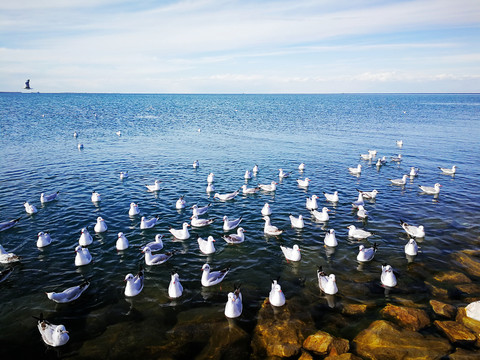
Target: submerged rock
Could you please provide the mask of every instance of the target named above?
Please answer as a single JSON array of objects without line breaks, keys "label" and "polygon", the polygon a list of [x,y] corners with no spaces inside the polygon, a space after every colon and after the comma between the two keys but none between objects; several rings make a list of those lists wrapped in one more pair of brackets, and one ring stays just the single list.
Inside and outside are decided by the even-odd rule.
[{"label": "submerged rock", "polygon": [[345,304],[342,309],[342,313],[346,315],[355,315],[364,314],[367,310],[367,305],[363,304]]},{"label": "submerged rock", "polygon": [[425,284],[429,290],[432,296],[436,297],[437,298],[442,298],[447,299],[448,297],[448,290],[441,287],[436,286],[428,282],[425,282]]},{"label": "submerged rock", "polygon": [[477,349],[477,351],[469,351],[461,348],[457,348],[455,352],[449,355],[449,359],[452,360],[478,360],[480,357],[480,353]]},{"label": "submerged rock", "polygon": [[462,307],[457,310],[456,322],[462,324],[472,331],[476,337],[476,341],[475,346],[480,347],[480,321],[471,318],[467,316],[466,315],[466,309]]},{"label": "submerged rock", "polygon": [[430,324],[430,320],[427,314],[424,310],[414,308],[397,306],[390,304],[383,308],[380,312],[383,317],[392,320],[402,327],[413,331],[417,331],[429,325]]},{"label": "submerged rock", "polygon": [[434,279],[439,282],[445,282],[455,284],[471,283],[472,282],[470,278],[463,273],[454,271],[445,271],[447,272],[442,272],[434,276]]},{"label": "submerged rock", "polygon": [[436,320],[434,323],[437,328],[446,335],[450,342],[457,344],[466,345],[475,343],[476,339],[475,335],[465,326],[457,322],[453,321],[440,321]]},{"label": "submerged rock", "polygon": [[430,304],[434,313],[440,316],[452,319],[455,316],[456,310],[455,306],[435,300],[430,300]]},{"label": "submerged rock", "polygon": [[480,259],[478,259],[480,253],[476,251],[469,251],[465,250],[452,254],[453,259],[461,265],[465,270],[469,274],[473,276],[480,277]]},{"label": "submerged rock", "polygon": [[348,352],[350,348],[349,341],[345,339],[337,338],[323,331],[319,331],[314,334],[309,336],[305,340],[303,344],[303,348],[316,354],[317,355],[328,355],[326,354],[337,355],[342,354]]}]

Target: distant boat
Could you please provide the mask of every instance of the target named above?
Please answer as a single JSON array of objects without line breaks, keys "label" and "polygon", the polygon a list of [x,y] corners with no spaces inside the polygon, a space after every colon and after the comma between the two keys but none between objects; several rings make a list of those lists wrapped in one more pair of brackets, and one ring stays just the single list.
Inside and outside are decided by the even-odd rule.
[{"label": "distant boat", "polygon": [[30,79],[27,79],[26,83],[25,81],[25,85],[24,89],[31,90],[32,88],[31,89],[29,82],[30,84]]}]

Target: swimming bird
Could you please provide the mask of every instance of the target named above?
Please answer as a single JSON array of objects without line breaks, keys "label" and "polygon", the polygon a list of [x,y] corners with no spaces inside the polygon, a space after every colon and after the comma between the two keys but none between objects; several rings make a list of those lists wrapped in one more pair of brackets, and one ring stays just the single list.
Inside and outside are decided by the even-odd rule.
[{"label": "swimming bird", "polygon": [[358,164],[357,167],[349,167],[348,169],[351,174],[355,175],[359,175],[361,174],[361,170],[362,168],[361,164]]},{"label": "swimming bird", "polygon": [[358,192],[362,194],[363,199],[368,199],[372,200],[376,199],[376,197],[378,193],[379,192],[375,189],[371,191],[362,191],[357,189]]},{"label": "swimming bird", "polygon": [[366,210],[365,209],[363,205],[360,205],[358,206],[357,215],[359,219],[364,219],[368,217],[368,211]]},{"label": "swimming bird", "polygon": [[102,200],[101,195],[101,194],[95,191],[92,191],[91,200],[92,202],[97,203],[95,202],[100,202]]},{"label": "swimming bird", "polygon": [[39,232],[37,236],[37,242],[36,244],[38,248],[41,248],[50,245],[52,241],[52,238],[51,238],[49,233],[47,232]]},{"label": "swimming bird", "polygon": [[193,165],[192,165],[194,169],[198,168],[199,166],[199,161],[198,160],[194,160]]},{"label": "swimming bird", "polygon": [[61,292],[46,292],[47,297],[51,300],[58,303],[67,303],[78,299],[83,292],[89,288],[90,282],[86,280],[81,283],[81,284],[76,286],[70,287]]},{"label": "swimming bird", "polygon": [[142,253],[146,254],[145,255],[145,261],[146,265],[153,266],[162,264],[169,260],[174,254],[175,253],[174,251],[163,253],[165,254],[152,254],[152,250],[148,246],[144,248],[143,247]]},{"label": "swimming bird", "polygon": [[178,273],[172,270],[171,274],[171,278],[168,289],[168,294],[170,298],[177,298],[183,295],[183,287],[181,283],[180,282]]},{"label": "swimming bird", "polygon": [[416,241],[412,238],[410,238],[408,242],[405,246],[404,250],[406,255],[415,256],[418,254],[418,246]]},{"label": "swimming bird", "polygon": [[246,170],[244,175],[244,179],[247,180],[251,179],[252,177],[252,173],[248,170]]},{"label": "swimming bird", "polygon": [[412,178],[418,176],[419,168],[411,167],[410,170],[409,176]]},{"label": "swimming bird", "polygon": [[372,159],[374,157],[369,153],[367,154],[360,154],[360,158],[363,160],[367,161]]},{"label": "swimming bird", "polygon": [[435,183],[434,187],[424,186],[419,185],[419,187],[422,191],[423,192],[430,195],[435,195],[439,194],[441,185],[439,183]]},{"label": "swimming bird", "polygon": [[5,264],[16,262],[20,261],[20,257],[16,255],[13,253],[9,253],[4,249],[2,245],[0,245],[0,263]]},{"label": "swimming bird", "polygon": [[224,216],[223,219],[223,230],[225,231],[229,231],[234,229],[239,226],[239,225],[243,219],[242,217],[232,220],[228,220],[230,219],[226,216]]},{"label": "swimming bird", "polygon": [[242,299],[242,295],[240,291],[240,286],[234,286],[234,290],[233,292],[229,292],[227,296],[228,298],[226,305],[225,303],[225,308],[224,313],[226,317],[231,318],[236,318],[240,316],[243,310]]},{"label": "swimming bird", "polygon": [[296,179],[297,182],[300,187],[307,188],[309,186],[311,179],[309,179],[308,177],[304,179]]},{"label": "swimming bird", "polygon": [[392,155],[391,160],[398,163],[402,161],[403,160],[402,158],[402,154],[398,154],[398,156],[393,156]]},{"label": "swimming bird", "polygon": [[226,242],[230,244],[237,244],[243,242],[245,238],[244,237],[244,229],[241,227],[239,227],[236,234],[224,235],[223,237]]},{"label": "swimming bird", "polygon": [[243,185],[242,186],[242,190],[243,194],[253,194],[257,193],[260,189],[259,187],[252,188],[248,188],[246,184],[245,184]]},{"label": "swimming bird", "polygon": [[186,207],[186,201],[184,200],[184,196],[181,196],[176,202],[176,206],[175,206],[178,210],[182,209]]},{"label": "swimming bird", "polygon": [[306,164],[302,163],[298,166],[298,168],[300,171],[304,171],[305,169],[305,165]]},{"label": "swimming bird", "polygon": [[258,173],[259,169],[258,165],[256,164],[255,164],[252,170],[253,173],[256,174]]},{"label": "swimming bird", "polygon": [[264,216],[263,219],[265,220],[264,231],[265,234],[277,236],[283,233],[283,230],[278,229],[276,226],[271,225],[271,221],[269,216]]},{"label": "swimming bird", "polygon": [[21,217],[15,219],[3,222],[0,223],[0,232],[9,229],[17,224],[21,218]]},{"label": "swimming bird", "polygon": [[81,230],[81,234],[79,238],[79,245],[82,246],[86,246],[90,245],[93,241],[93,239],[91,235],[88,231],[87,228],[82,228]]},{"label": "swimming bird", "polygon": [[424,238],[425,236],[424,226],[422,225],[417,226],[411,225],[410,225],[402,220],[400,220],[400,224],[407,234],[413,237],[418,238]]},{"label": "swimming bird", "polygon": [[358,229],[354,226],[356,225],[349,225],[347,228],[349,229],[348,236],[357,239],[365,239],[373,235],[373,233],[362,229]]},{"label": "swimming bird", "polygon": [[329,216],[328,212],[331,210],[327,209],[329,208],[323,207],[321,212],[320,212],[316,210],[312,210],[311,212],[315,219],[318,221],[324,222],[329,221]]},{"label": "swimming bird", "polygon": [[169,231],[174,237],[180,240],[185,240],[189,238],[190,236],[190,232],[189,234],[188,227],[190,226],[188,223],[184,222],[182,227],[183,228],[178,230],[176,229],[170,228]]},{"label": "swimming bird", "polygon": [[286,172],[281,168],[277,170],[279,170],[279,178],[281,179],[286,178],[290,176],[292,172]]},{"label": "swimming bird", "polygon": [[318,205],[317,201],[318,197],[317,195],[312,195],[312,197],[310,198],[307,197],[306,202],[306,208],[309,210],[313,210],[318,209]]},{"label": "swimming bird", "polygon": [[129,243],[127,238],[126,237],[123,232],[119,232],[118,234],[118,238],[116,242],[116,248],[118,251],[122,251],[127,249],[129,247]]},{"label": "swimming bird", "polygon": [[377,153],[377,150],[368,150],[368,154],[369,154],[373,157],[371,158],[376,157]]},{"label": "swimming bird", "polygon": [[209,175],[207,177],[207,183],[209,183],[209,184],[214,182],[214,173],[209,173]]},{"label": "swimming bird", "polygon": [[258,187],[260,187],[261,190],[268,192],[272,192],[276,191],[276,187],[277,183],[274,181],[273,181],[269,184],[259,184]]},{"label": "swimming bird", "polygon": [[30,203],[26,202],[24,204],[25,209],[28,215],[29,214],[33,214],[37,213],[38,210],[37,209],[33,204],[28,204]]},{"label": "swimming bird", "polygon": [[194,215],[191,218],[191,226],[194,227],[204,227],[209,225],[213,223],[215,219],[208,219],[198,218],[198,216]]},{"label": "swimming bird", "polygon": [[92,257],[88,249],[88,248],[78,245],[75,249],[76,254],[75,259],[75,266],[82,266],[87,265],[92,261]]},{"label": "swimming bird", "polygon": [[202,271],[203,271],[201,279],[201,285],[207,287],[212,286],[217,284],[221,282],[229,271],[231,267],[228,267],[218,271],[211,271],[210,267],[208,263],[205,263],[202,267]]},{"label": "swimming bird", "polygon": [[338,191],[334,191],[334,192],[335,193],[331,194],[324,192],[323,193],[327,201],[334,203],[337,203],[339,200]]},{"label": "swimming bird", "polygon": [[381,157],[383,158],[378,158],[376,164],[377,167],[381,167],[382,165],[386,164],[387,161],[386,156]]},{"label": "swimming bird", "polygon": [[197,207],[199,206],[195,204],[191,207],[192,209],[193,216],[194,215],[199,216],[203,215],[208,212],[209,209],[212,204],[209,203],[209,204],[203,207]]},{"label": "swimming bird", "polygon": [[149,247],[151,250],[152,251],[158,251],[162,249],[163,249],[164,246],[162,238],[163,238],[163,235],[159,234],[158,233],[155,237],[155,240],[152,242],[147,243],[144,247],[140,248],[143,250],[145,247]]},{"label": "swimming bird", "polygon": [[137,204],[133,202],[130,204],[129,213],[128,211],[129,216],[134,216],[139,214],[140,212],[140,211]]},{"label": "swimming bird", "polygon": [[159,180],[155,180],[154,184],[152,185],[147,185],[149,184],[144,185],[146,186],[148,190],[153,192],[155,191],[159,191],[161,190],[160,185],[163,182]]},{"label": "swimming bird", "polygon": [[210,193],[215,191],[215,187],[212,183],[208,183],[206,190],[207,193]]},{"label": "swimming bird", "polygon": [[128,171],[123,171],[119,173],[119,176],[121,180],[122,180],[128,177]]},{"label": "swimming bird", "polygon": [[362,206],[364,205],[364,201],[363,194],[362,192],[359,192],[358,197],[356,201],[352,203],[353,208],[357,208],[361,205]]},{"label": "swimming bird", "polygon": [[389,180],[392,184],[393,185],[404,186],[408,177],[408,175],[403,175],[401,179],[389,179]]},{"label": "swimming bird", "polygon": [[333,295],[337,293],[338,289],[336,283],[336,278],[334,274],[327,275],[322,269],[321,265],[317,271],[317,275],[319,287],[321,291],[328,295]]},{"label": "swimming bird", "polygon": [[396,140],[396,144],[398,147],[402,147],[403,145],[403,140]]},{"label": "swimming bird", "polygon": [[453,165],[451,169],[450,168],[446,168],[438,167],[444,174],[449,175],[455,175],[457,167],[458,166]]},{"label": "swimming bird", "polygon": [[80,150],[84,149],[84,147],[83,143],[78,143],[77,148]]},{"label": "swimming bird", "polygon": [[236,192],[224,194],[215,193],[214,198],[217,198],[222,201],[228,201],[233,199],[238,195],[239,191],[239,190],[234,191]]},{"label": "swimming bird", "polygon": [[357,255],[357,261],[362,262],[367,262],[372,261],[374,257],[378,247],[376,243],[374,243],[373,247],[369,248],[365,248],[363,244],[359,246],[359,251]]},{"label": "swimming bird", "polygon": [[283,306],[286,302],[284,293],[282,291],[280,284],[278,284],[278,280],[272,280],[271,291],[270,289],[269,297],[269,301],[271,305],[278,307]]},{"label": "swimming bird", "polygon": [[324,239],[324,244],[327,246],[332,247],[336,247],[338,244],[335,234],[335,230],[333,229],[331,229],[327,232],[326,233]]},{"label": "swimming bird", "polygon": [[40,198],[41,203],[45,203],[50,202],[57,199],[60,191],[56,191],[58,192],[50,194],[41,193]]},{"label": "swimming bird", "polygon": [[270,203],[265,203],[265,204],[262,209],[261,212],[262,215],[264,216],[268,216],[272,214],[271,208],[269,204]]},{"label": "swimming bird", "polygon": [[78,133],[75,131],[74,130],[73,137],[76,138],[78,137]]},{"label": "swimming bird", "polygon": [[120,130],[116,132],[117,136],[121,136],[122,134]]},{"label": "swimming bird", "polygon": [[0,271],[0,283],[6,280],[13,272],[14,268],[12,267],[8,267],[5,269]]},{"label": "swimming bird", "polygon": [[296,217],[291,214],[289,214],[289,218],[291,223],[292,228],[296,228],[301,229],[305,226],[303,217],[301,214],[297,217]]},{"label": "swimming bird", "polygon": [[397,280],[393,272],[393,270],[391,266],[385,263],[382,267],[381,282],[383,286],[389,287],[393,287],[397,285]]},{"label": "swimming bird", "polygon": [[281,246],[280,247],[286,259],[286,260],[295,261],[300,261],[301,259],[301,253],[298,245],[296,243],[292,248]]},{"label": "swimming bird", "polygon": [[64,325],[56,325],[49,322],[43,319],[43,314],[41,314],[40,318],[35,318],[38,320],[37,327],[41,335],[44,342],[48,345],[54,347],[58,347],[66,344],[69,340],[69,336],[67,331]]},{"label": "swimming bird", "polygon": [[210,254],[214,253],[216,250],[214,244],[215,241],[213,237],[212,236],[208,236],[207,240],[202,239],[204,238],[198,237],[197,242],[199,246],[199,248],[202,253],[207,255]]},{"label": "swimming bird", "polygon": [[152,228],[156,225],[160,218],[159,217],[159,216],[154,217],[147,220],[145,217],[146,216],[142,216],[140,225],[140,229],[147,229]]},{"label": "swimming bird", "polygon": [[126,284],[124,292],[125,296],[130,297],[136,296],[137,295],[143,290],[144,284],[144,272],[143,267],[140,267],[140,269],[137,275],[133,276],[131,273],[127,274],[124,280]]},{"label": "swimming bird", "polygon": [[107,231],[108,228],[106,223],[104,219],[101,217],[97,217],[97,221],[95,226],[94,227],[94,231],[98,233],[104,232]]}]

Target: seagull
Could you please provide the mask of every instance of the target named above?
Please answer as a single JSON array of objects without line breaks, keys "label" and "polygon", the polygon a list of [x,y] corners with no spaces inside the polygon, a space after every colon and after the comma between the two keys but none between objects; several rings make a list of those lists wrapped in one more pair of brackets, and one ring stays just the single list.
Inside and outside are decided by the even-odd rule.
[{"label": "seagull", "polygon": [[142,216],[140,225],[140,229],[148,229],[154,227],[160,219],[159,216],[151,218],[152,219],[145,219],[145,216]]},{"label": "seagull", "polygon": [[317,202],[318,196],[316,195],[312,195],[312,197],[306,199],[306,208],[309,210],[313,210],[318,209],[318,205]]},{"label": "seagull", "polygon": [[159,191],[161,190],[160,185],[163,182],[159,180],[155,180],[154,184],[152,185],[145,185],[149,191],[156,192],[154,191]]},{"label": "seagull", "polygon": [[94,231],[98,233],[104,232],[107,231],[107,225],[105,221],[102,217],[97,217],[97,221],[95,226],[94,227]]},{"label": "seagull", "polygon": [[398,147],[402,147],[403,145],[403,140],[396,140],[396,144]]},{"label": "seagull", "polygon": [[239,227],[236,234],[224,235],[223,237],[226,242],[230,244],[236,244],[240,243],[244,241],[244,229],[241,227]]},{"label": "seagull", "polygon": [[322,208],[322,212],[315,210],[310,211],[317,221],[324,222],[329,221],[329,216],[328,212],[330,211],[328,208],[324,207]]},{"label": "seagull", "polygon": [[103,199],[101,199],[101,194],[95,191],[92,191],[91,200],[91,201],[95,203],[95,202],[99,202]]},{"label": "seagull", "polygon": [[396,286],[397,282],[396,278],[393,272],[393,270],[391,266],[385,263],[382,267],[381,281],[382,285],[388,287],[392,287]]},{"label": "seagull", "polygon": [[194,215],[191,218],[191,226],[194,227],[204,227],[209,225],[214,222],[215,219],[208,219],[198,218],[198,216]]},{"label": "seagull", "polygon": [[280,284],[278,284],[278,280],[272,280],[271,291],[270,289],[269,297],[269,301],[271,305],[278,307],[283,306],[285,303],[285,297],[282,291]]},{"label": "seagull", "polygon": [[210,184],[214,182],[214,173],[209,173],[209,175],[207,177],[207,183],[209,183]]},{"label": "seagull", "polygon": [[184,200],[184,196],[181,196],[176,202],[176,209],[180,210],[181,209],[185,208],[186,205],[186,201]]},{"label": "seagull", "polygon": [[402,175],[404,176],[400,179],[389,179],[392,184],[393,185],[404,186],[408,177],[408,175]]},{"label": "seagull", "polygon": [[265,234],[277,236],[283,233],[283,230],[278,229],[276,226],[271,225],[271,221],[269,216],[264,216],[263,219],[265,220],[264,231]]},{"label": "seagull", "polygon": [[300,229],[304,228],[305,224],[304,225],[304,220],[302,215],[300,215],[297,217],[296,217],[291,214],[289,214],[289,220],[290,218],[292,228],[296,228]]},{"label": "seagull", "polygon": [[239,190],[234,191],[236,192],[224,194],[215,193],[214,198],[217,198],[222,201],[226,201],[234,199],[238,194],[239,192]]},{"label": "seagull", "polygon": [[252,188],[248,188],[246,184],[245,183],[242,187],[243,194],[253,194],[257,193],[260,189],[259,187]]},{"label": "seagull", "polygon": [[272,214],[271,208],[269,204],[267,203],[266,202],[261,211],[261,213],[263,216],[268,216]]},{"label": "seagull", "polygon": [[229,271],[231,269],[228,267],[218,271],[210,271],[210,267],[208,263],[205,263],[202,267],[202,272],[203,270],[201,281],[202,286],[206,287],[215,285],[221,282]]},{"label": "seagull", "polygon": [[78,133],[75,131],[74,130],[73,137],[76,138],[78,137]]},{"label": "seagull", "polygon": [[212,236],[208,236],[207,240],[205,240],[200,237],[199,236],[197,240],[199,247],[199,248],[202,253],[207,255],[210,254],[214,253],[216,250],[214,246],[214,242],[215,242],[214,238]]},{"label": "seagull", "polygon": [[355,175],[359,175],[361,174],[361,170],[362,168],[361,164],[358,164],[357,167],[349,167],[348,169],[351,174]]},{"label": "seagull", "polygon": [[357,215],[360,219],[364,219],[368,217],[368,211],[366,210],[365,209],[363,205],[359,205],[358,208]]},{"label": "seagull", "polygon": [[215,186],[211,183],[210,182],[207,186],[206,191],[208,193],[214,192],[215,190]]},{"label": "seagull", "polygon": [[33,214],[37,213],[38,210],[37,209],[34,205],[30,204],[27,202],[25,202],[24,205],[25,209],[28,215],[29,214]]},{"label": "seagull", "polygon": [[301,259],[301,255],[300,250],[297,244],[296,244],[292,246],[294,247],[292,248],[287,247],[283,246],[280,246],[281,249],[286,259],[286,260],[295,261],[300,261]]},{"label": "seagull", "polygon": [[140,211],[137,204],[133,202],[130,204],[129,213],[128,211],[129,216],[134,216],[139,214],[140,212]]},{"label": "seagull", "polygon": [[41,193],[40,198],[41,203],[45,203],[50,202],[57,199],[59,194],[59,191],[58,191],[55,193],[49,194]]},{"label": "seagull", "polygon": [[418,246],[416,242],[413,238],[410,238],[408,242],[405,246],[405,253],[406,255],[415,256],[418,254]]},{"label": "seagull", "polygon": [[324,292],[325,294],[329,295],[333,295],[337,293],[338,289],[336,283],[336,279],[334,274],[331,274],[327,276],[325,272],[323,271],[321,266],[320,266],[317,271],[318,282],[320,290]]},{"label": "seagull", "polygon": [[14,226],[18,223],[21,218],[20,216],[19,218],[18,218],[4,222],[0,223],[0,232],[3,231],[4,231]]},{"label": "seagull", "polygon": [[252,170],[254,174],[258,173],[259,169],[258,165],[256,164],[255,164]]},{"label": "seagull", "polygon": [[4,270],[0,271],[0,283],[6,280],[12,273],[14,269],[13,267],[8,267]]},{"label": "seagull", "polygon": [[286,178],[290,176],[292,172],[283,172],[285,171],[281,168],[277,170],[279,170],[279,178],[281,179]]},{"label": "seagull", "polygon": [[398,156],[393,156],[392,155],[391,160],[398,163],[402,161],[402,154],[398,154]]},{"label": "seagull", "polygon": [[0,263],[5,264],[16,262],[20,261],[20,257],[16,255],[13,253],[9,253],[4,249],[2,245],[0,245]]},{"label": "seagull", "polygon": [[297,182],[300,187],[306,188],[308,187],[311,180],[308,177],[302,180],[303,179],[296,179]]},{"label": "seagull", "polygon": [[274,181],[273,181],[269,184],[259,184],[258,187],[260,187],[261,190],[268,192],[272,192],[276,191],[276,187],[277,183]]},{"label": "seagull", "polygon": [[374,157],[369,153],[367,154],[360,154],[360,158],[363,160],[367,161],[372,159]]},{"label": "seagull", "polygon": [[376,161],[376,166],[379,167],[385,164],[386,164],[387,161],[386,156],[381,157],[383,158],[378,158],[377,163]]},{"label": "seagull", "polygon": [[51,244],[52,240],[49,233],[47,232],[39,232],[37,236],[38,236],[37,243],[37,247],[40,248],[47,246]]},{"label": "seagull", "polygon": [[419,187],[424,193],[432,195],[436,195],[439,194],[441,185],[439,183],[435,183],[434,187],[423,186],[419,185]]},{"label": "seagull", "polygon": [[422,225],[416,226],[407,224],[407,223],[402,220],[400,220],[400,224],[407,234],[413,237],[418,238],[424,238],[425,236],[424,226]]},{"label": "seagull", "polygon": [[196,160],[193,162],[193,166],[192,164],[193,168],[197,169],[195,168],[199,167],[199,162],[200,161]]},{"label": "seagull", "polygon": [[174,271],[172,271],[171,276],[171,278],[168,289],[168,294],[170,298],[177,298],[183,295],[183,287],[180,282],[178,273]]},{"label": "seagull", "polygon": [[377,153],[377,150],[368,150],[368,154],[369,154],[373,157],[371,158],[376,157]]},{"label": "seagull", "polygon": [[244,179],[247,180],[251,179],[252,177],[252,173],[248,170],[246,170],[244,175]]},{"label": "seagull", "polygon": [[162,249],[163,249],[164,245],[162,240],[163,236],[164,235],[158,234],[155,237],[155,241],[147,243],[144,247],[140,248],[143,250],[145,247],[149,247],[151,250],[152,251],[158,251]]},{"label": "seagull", "polygon": [[379,192],[375,189],[369,192],[367,191],[362,191],[357,189],[357,191],[361,193],[363,198],[364,199],[368,199],[372,200],[376,198],[376,196],[378,193]]},{"label": "seagull", "polygon": [[229,231],[234,229],[239,226],[239,225],[243,219],[242,217],[233,220],[229,220],[227,216],[224,216],[223,219],[224,224],[223,225],[223,230],[225,231]]},{"label": "seagull", "polygon": [[224,313],[226,317],[231,318],[235,318],[240,316],[242,312],[243,308],[242,301],[242,295],[240,291],[240,286],[235,286],[234,284],[234,292],[232,292],[228,293],[228,299],[226,305],[225,303],[225,308]]},{"label": "seagull", "polygon": [[446,168],[438,167],[444,174],[449,175],[455,175],[457,167],[457,166],[453,165],[451,169],[450,168]]},{"label": "seagull", "polygon": [[190,226],[188,223],[184,222],[183,225],[182,229],[177,230],[177,229],[170,228],[169,231],[174,237],[180,240],[185,240],[189,238],[190,236],[190,234],[188,230],[188,226]]},{"label": "seagull", "polygon": [[123,171],[119,173],[120,177],[121,181],[122,180],[128,177],[128,171]]},{"label": "seagull", "polygon": [[347,228],[349,229],[348,236],[357,239],[365,239],[374,234],[372,232],[366,231],[362,229],[358,229],[353,225],[349,225]]},{"label": "seagull", "polygon": [[298,168],[300,171],[304,171],[305,169],[305,165],[306,164],[302,163],[298,166]]},{"label": "seagull", "polygon": [[331,194],[324,192],[323,193],[327,201],[334,203],[337,203],[339,200],[338,191],[334,191],[334,192],[335,193]]},{"label": "seagull", "polygon": [[79,143],[77,146],[79,150],[82,150],[84,147],[83,143]]},{"label": "seagull", "polygon": [[54,347],[58,347],[64,345],[68,342],[69,338],[68,332],[64,325],[56,325],[49,322],[43,319],[43,314],[41,314],[40,318],[35,318],[38,320],[37,327],[41,335],[44,342],[48,345]]},{"label": "seagull", "polygon": [[118,238],[116,242],[116,248],[118,251],[122,251],[127,249],[129,247],[129,243],[127,238],[126,237],[123,232],[119,232],[118,234]]},{"label": "seagull", "polygon": [[93,239],[89,232],[88,232],[87,228],[82,228],[81,230],[81,234],[79,240],[79,245],[82,246],[86,246],[90,245],[93,241]]},{"label": "seagull", "polygon": [[127,274],[124,280],[126,284],[124,292],[125,296],[130,297],[136,296],[137,295],[143,290],[144,284],[144,271],[142,267],[140,267],[140,269],[137,275],[133,276],[131,273]]},{"label": "seagull", "polygon": [[88,249],[89,248],[83,248],[82,246],[78,245],[75,249],[76,254],[75,259],[75,266],[82,266],[87,265],[92,261],[92,257]]},{"label": "seagull", "polygon": [[419,168],[411,167],[410,170],[409,176],[412,178],[418,176]]},{"label": "seagull", "polygon": [[80,297],[83,292],[89,288],[90,282],[86,280],[79,285],[68,288],[63,291],[58,293],[56,292],[46,292],[47,297],[51,300],[58,303],[67,303],[75,300]]},{"label": "seagull", "polygon": [[362,192],[359,192],[358,197],[356,201],[352,203],[353,208],[357,208],[361,205],[362,206],[364,205],[364,201],[363,194]]},{"label": "seagull", "polygon": [[199,216],[203,215],[208,212],[209,208],[210,208],[211,204],[209,204],[203,207],[198,207],[196,204],[191,207],[192,209],[193,215]]},{"label": "seagull", "polygon": [[363,244],[359,246],[359,252],[357,256],[357,261],[362,262],[367,262],[372,261],[374,257],[377,250],[377,245],[375,242],[372,248],[366,248]]},{"label": "seagull", "polygon": [[120,130],[116,132],[117,136],[121,136],[122,134]]},{"label": "seagull", "polygon": [[327,232],[326,233],[324,239],[324,244],[327,246],[332,247],[336,247],[338,244],[335,234],[335,230],[333,229],[331,229]]},{"label": "seagull", "polygon": [[145,255],[145,263],[150,266],[159,265],[164,263],[168,260],[174,255],[174,251],[170,252],[167,252],[163,254],[152,254],[152,249],[151,251],[150,247],[146,246],[142,251]]}]

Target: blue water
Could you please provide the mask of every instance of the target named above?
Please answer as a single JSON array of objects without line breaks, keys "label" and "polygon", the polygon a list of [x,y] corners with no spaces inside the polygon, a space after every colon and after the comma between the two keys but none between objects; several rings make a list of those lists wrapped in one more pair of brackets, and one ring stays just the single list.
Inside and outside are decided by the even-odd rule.
[{"label": "blue water", "polygon": [[[172,341],[167,335],[174,327],[195,319],[205,322],[227,322],[222,310],[234,283],[242,283],[244,312],[236,324],[251,336],[260,306],[269,293],[271,278],[279,277],[288,302],[301,301],[319,328],[351,340],[378,315],[377,311],[387,302],[400,303],[410,300],[425,308],[432,297],[425,283],[442,270],[464,271],[449,255],[463,249],[478,249],[480,210],[480,94],[260,95],[129,95],[107,94],[36,94],[2,93],[0,99],[0,222],[23,216],[18,225],[0,234],[0,244],[23,258],[9,278],[0,284],[0,353],[7,358],[103,357],[119,357],[111,348],[117,346],[135,357],[145,356],[148,346],[161,346]],[[177,250],[167,263],[146,268],[145,288],[139,296],[127,300],[123,294],[125,274],[135,273],[144,262],[140,246],[153,240],[156,234],[164,234],[165,250]],[[234,201],[220,202],[205,192],[209,172],[214,172],[217,193],[233,192],[244,184],[243,174],[257,163],[261,171],[248,183],[248,187],[278,179],[278,168],[294,173],[279,183],[276,194],[239,195]],[[46,350],[32,317],[42,313],[53,323],[63,323],[70,332],[70,342],[57,351]],[[169,227],[180,228],[184,221],[190,222],[191,204],[213,204],[207,216],[217,219],[210,227],[191,230],[191,239],[177,242],[168,233]],[[399,224],[399,219],[425,226],[427,236],[420,242],[421,253],[409,264],[402,249],[408,239]],[[247,241],[237,246],[227,245],[222,239],[222,216],[242,217]],[[45,291],[59,291],[78,284],[85,278],[92,280],[90,288],[75,303],[58,305],[46,298]],[[318,289],[316,274],[317,265],[336,275],[339,292],[331,309]],[[95,240],[89,247],[95,261],[84,268],[73,265],[81,227],[88,226]],[[232,266],[222,285],[202,289],[200,268],[206,261],[214,268]],[[376,201],[365,204],[370,216],[366,224],[357,219],[350,204],[358,198],[356,189],[380,191]],[[330,319],[340,318],[343,304],[366,303],[375,309],[362,318],[336,323]],[[316,222],[305,208],[305,197],[318,194],[320,207],[326,206],[331,210],[328,224]],[[402,154],[404,161],[398,165],[391,162],[379,169],[358,157],[369,149],[377,149],[377,156]],[[286,231],[278,238],[264,235],[260,210],[266,201],[272,206],[272,223]],[[386,295],[380,285],[381,264],[386,261],[395,268],[399,285]],[[158,214],[161,220],[153,230],[139,230],[140,217],[130,218],[127,210],[133,200],[147,218]],[[370,246],[375,242],[380,246],[374,260],[360,268],[355,260],[359,243]],[[168,298],[167,289],[172,269],[177,269],[186,292],[174,302]],[[351,224],[376,232],[369,241],[350,241],[346,227]],[[303,259],[298,263],[286,262],[280,250],[280,245],[300,245]],[[207,256],[199,253],[196,237],[214,236],[217,253]],[[390,186],[389,178],[399,178],[413,166],[420,168],[420,175],[402,187]],[[335,228],[339,244],[334,253],[327,255],[323,242],[325,230]],[[36,246],[37,232],[50,231],[54,243],[40,251]],[[437,181],[443,186],[438,198],[420,193],[417,185],[433,186]],[[302,230],[291,229],[288,214],[303,214],[307,226]],[[115,249],[117,232],[125,232],[131,247],[120,253]],[[94,235],[93,226],[98,215],[106,218],[108,233]],[[39,194],[60,191],[60,200],[42,205]],[[340,201],[335,207],[325,201],[322,192],[339,191]],[[145,186],[157,179],[163,180],[163,189],[157,193],[148,192]],[[38,214],[27,215],[22,205],[27,200],[38,207]],[[312,178],[308,191],[297,186],[295,178]],[[102,194],[103,201],[96,207],[89,198],[94,189]],[[459,167],[454,177],[441,174],[438,167]],[[184,194],[188,207],[180,211],[175,209],[175,201]],[[351,176],[346,167],[364,166],[360,177]],[[464,296],[449,299],[457,307],[466,305]],[[208,344],[193,344],[190,356]],[[121,181],[118,172],[129,170],[129,178]],[[305,162],[306,170],[300,174],[298,164]],[[196,158],[201,164],[197,170],[191,166]],[[403,149],[395,146],[398,139],[404,142]]]}]

